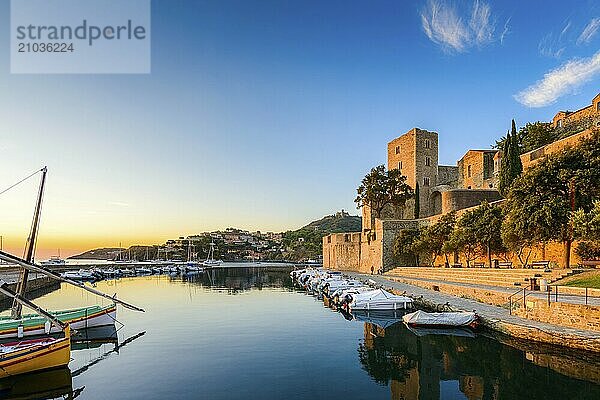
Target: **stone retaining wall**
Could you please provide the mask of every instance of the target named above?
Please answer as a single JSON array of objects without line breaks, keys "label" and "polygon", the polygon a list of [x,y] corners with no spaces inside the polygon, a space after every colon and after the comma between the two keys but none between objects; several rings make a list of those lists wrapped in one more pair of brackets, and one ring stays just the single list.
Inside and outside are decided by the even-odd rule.
[{"label": "stone retaining wall", "polygon": [[596,306],[558,302],[549,302],[538,299],[526,299],[525,304],[519,302],[513,305],[513,314],[526,318],[538,321],[579,329],[596,331],[600,332],[600,306]]},{"label": "stone retaining wall", "polygon": [[445,293],[458,297],[473,299],[482,303],[498,306],[508,306],[509,300],[509,294],[503,292],[483,289],[460,286],[441,282],[431,282],[405,278],[395,277],[391,277],[388,279],[409,284],[420,287]]}]

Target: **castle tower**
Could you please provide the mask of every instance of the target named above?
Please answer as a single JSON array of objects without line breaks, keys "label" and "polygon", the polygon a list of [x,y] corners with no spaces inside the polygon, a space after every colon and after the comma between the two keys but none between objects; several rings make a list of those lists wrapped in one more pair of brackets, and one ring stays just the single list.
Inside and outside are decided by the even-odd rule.
[{"label": "castle tower", "polygon": [[[431,188],[438,184],[438,137],[437,133],[419,129],[414,127],[410,131],[388,143],[388,169],[399,169],[407,178],[407,183],[415,190],[417,182],[419,185],[420,213],[419,217],[425,217],[433,214],[429,202]],[[410,200],[404,210],[404,219],[412,219],[414,216],[414,201]]]}]

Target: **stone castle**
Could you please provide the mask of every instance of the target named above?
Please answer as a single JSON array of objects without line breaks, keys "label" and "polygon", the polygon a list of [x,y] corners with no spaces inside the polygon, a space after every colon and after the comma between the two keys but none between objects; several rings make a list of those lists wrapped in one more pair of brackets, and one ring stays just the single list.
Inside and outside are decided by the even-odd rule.
[{"label": "stone castle", "polygon": [[[409,200],[404,208],[386,207],[378,218],[373,214],[368,206],[362,208],[362,232],[329,234],[323,238],[323,259],[324,267],[350,270],[368,271],[372,268],[387,270],[394,266],[392,251],[393,242],[399,231],[405,229],[417,229],[435,222],[440,216],[449,212],[456,211],[459,215],[467,209],[478,206],[483,201],[494,202],[503,199],[497,190],[499,173],[502,163],[502,155],[500,151],[492,149],[482,150],[468,150],[455,166],[438,165],[438,133],[415,128],[387,143],[387,168],[400,170],[407,179],[407,184],[414,188],[419,187],[419,216],[415,219],[414,210],[414,200]],[[573,145],[591,134],[591,130],[587,129],[581,132],[521,155],[522,165],[526,169],[544,156]],[[574,112],[562,111],[558,112],[552,121],[553,127],[561,127],[565,124],[592,118],[594,126],[600,126],[600,93],[592,100],[592,104]],[[546,258],[547,254],[545,247],[539,256]]]}]

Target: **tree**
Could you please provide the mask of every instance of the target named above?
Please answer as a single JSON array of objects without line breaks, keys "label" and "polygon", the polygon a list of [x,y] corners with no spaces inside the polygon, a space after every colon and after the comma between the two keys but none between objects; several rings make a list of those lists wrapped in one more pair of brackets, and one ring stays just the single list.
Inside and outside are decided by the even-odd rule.
[{"label": "tree", "polygon": [[383,164],[372,169],[363,179],[357,190],[358,195],[355,200],[358,209],[364,206],[369,206],[377,218],[380,217],[384,208],[389,205],[397,207],[401,207],[405,206],[407,200],[413,197],[413,191],[406,182],[406,177],[402,175],[399,169],[386,170]]},{"label": "tree", "polygon": [[563,264],[568,269],[570,261],[570,246],[572,239],[570,222],[572,197],[576,206],[586,211],[591,209],[593,201],[598,198],[600,191],[600,136],[597,132],[589,139],[582,142],[578,147],[565,149],[562,153],[544,158],[524,174],[515,180],[509,191],[505,207],[505,218],[502,229],[502,237],[509,248],[529,246],[550,241],[561,241],[565,244]]},{"label": "tree", "polygon": [[392,251],[396,259],[402,264],[409,264],[414,262],[417,267],[419,264],[419,247],[415,244],[419,241],[420,232],[415,229],[402,229],[396,236],[394,242]]},{"label": "tree", "polygon": [[[475,241],[485,254],[487,256],[488,266],[492,267],[492,254],[505,252],[506,250],[501,237],[501,229],[503,217],[501,208],[484,201],[481,205],[473,210],[466,213],[467,214],[471,213],[470,219],[467,223],[468,227],[474,231]],[[458,225],[461,225],[460,220]]]},{"label": "tree", "polygon": [[414,219],[418,219],[420,215],[420,194],[419,183],[417,182],[415,187],[415,191],[414,195],[415,199],[414,208]]},{"label": "tree", "polygon": [[479,255],[486,255],[488,260],[488,266],[492,264],[491,258],[493,253],[505,252],[500,233],[502,218],[502,210],[497,206],[491,205],[485,200],[481,205],[471,210],[466,211],[458,220],[454,229],[445,245],[446,252],[453,251],[463,253],[468,266]]},{"label": "tree", "polygon": [[575,238],[585,240],[593,240],[600,241],[600,200],[593,200],[593,206],[590,211],[586,213],[584,209],[578,209],[573,215],[573,221]]},{"label": "tree", "polygon": [[422,232],[419,239],[415,244],[417,248],[431,255],[431,264],[433,265],[437,257],[443,253],[446,259],[446,263],[449,263],[446,249],[444,245],[449,239],[450,236],[454,229],[456,221],[456,216],[455,211],[442,215],[437,222],[425,228]]},{"label": "tree", "polygon": [[506,138],[503,143],[502,154],[502,161],[499,179],[499,183],[498,188],[501,194],[506,197],[511,185],[516,178],[521,175],[523,169],[520,157],[521,151],[515,122],[513,118],[511,125],[511,132],[507,134]]},{"label": "tree", "polygon": [[511,134],[514,139],[510,142],[511,148],[510,155],[511,159],[510,160],[511,175],[510,184],[515,179],[522,174],[523,170],[522,162],[520,157],[521,153],[520,144],[518,138],[515,121],[514,122],[514,118],[511,123]]},{"label": "tree", "polygon": [[474,229],[471,228],[470,222],[472,218],[472,214],[465,213],[459,220],[456,226],[445,243],[443,248],[446,253],[453,251],[463,254],[468,267],[470,266],[470,262],[476,258],[477,252],[477,234]]},{"label": "tree", "polygon": [[600,259],[600,199],[593,202],[593,208],[587,213],[582,209],[577,210],[573,215],[574,238],[580,240],[577,247],[576,252],[582,259],[591,260]]},{"label": "tree", "polygon": [[558,139],[558,135],[550,123],[537,121],[533,123],[528,123],[519,130],[519,136],[521,139],[521,153],[525,153],[537,149]]},{"label": "tree", "polygon": [[510,161],[510,152],[512,147],[511,144],[511,136],[509,132],[507,132],[506,136],[502,144],[503,144],[501,149],[502,153],[501,163],[501,167],[499,175],[498,189],[500,193],[504,196],[506,196],[508,189],[510,185],[509,180],[509,175],[510,169],[509,165]]}]

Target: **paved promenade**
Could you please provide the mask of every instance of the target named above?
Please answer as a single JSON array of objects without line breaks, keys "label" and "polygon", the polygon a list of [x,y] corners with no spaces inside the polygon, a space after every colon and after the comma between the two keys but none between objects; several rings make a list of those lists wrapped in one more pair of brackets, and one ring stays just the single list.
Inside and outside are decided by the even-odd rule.
[{"label": "paved promenade", "polygon": [[391,288],[398,292],[404,292],[409,296],[416,299],[422,297],[425,301],[436,304],[441,305],[448,303],[453,310],[475,311],[482,318],[487,326],[493,329],[495,324],[506,323],[524,328],[536,330],[547,334],[551,336],[577,338],[585,340],[591,340],[600,342],[600,333],[592,331],[575,329],[536,321],[523,318],[509,314],[509,310],[501,307],[481,303],[474,300],[458,297],[427,289],[391,280],[387,276],[363,274],[352,272],[346,272],[346,274],[362,280],[371,279],[385,288]]},{"label": "paved promenade", "polygon": [[[405,277],[407,279],[432,283],[440,283],[445,285],[449,285],[457,287],[466,287],[504,293],[510,295],[523,290],[523,288],[513,287],[515,288],[507,288],[496,286],[481,284],[463,283],[448,281],[442,281],[431,279],[411,277]],[[577,295],[577,296],[559,293],[556,297],[553,291],[550,296],[550,300],[553,302],[561,302],[575,304],[585,304],[586,301],[585,296]],[[548,299],[548,294],[536,291],[527,290],[527,298],[534,298],[544,300]],[[600,298],[588,296],[587,305],[600,305]],[[389,279],[398,278],[405,278],[400,275],[398,276],[391,275],[393,276],[385,277]]]}]

